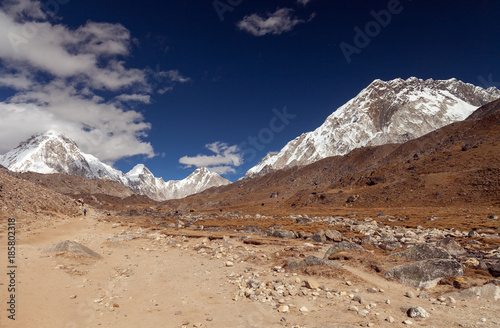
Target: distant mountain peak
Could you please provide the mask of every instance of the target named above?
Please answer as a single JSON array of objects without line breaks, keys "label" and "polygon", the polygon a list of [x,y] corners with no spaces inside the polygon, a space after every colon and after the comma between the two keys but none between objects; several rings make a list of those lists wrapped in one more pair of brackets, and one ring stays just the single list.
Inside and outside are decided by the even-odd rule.
[{"label": "distant mountain peak", "polygon": [[327,157],[338,155],[344,155],[357,148],[392,143],[402,143],[421,136],[453,122],[463,120],[479,107],[500,97],[500,91],[496,88],[485,89],[453,78],[446,80],[420,79],[416,77],[411,77],[406,80],[399,78],[388,81],[377,79],[372,82],[355,97],[332,113],[319,128],[301,135],[288,143],[277,154],[269,154],[247,172],[245,178],[260,175],[273,171],[298,165],[306,165]]},{"label": "distant mountain peak", "polygon": [[204,190],[211,187],[232,183],[205,168],[198,169],[185,179],[178,181],[165,181],[161,178],[156,178],[150,170],[143,164],[138,164],[126,174],[101,162],[94,156],[82,152],[71,138],[55,130],[49,130],[37,134],[22,142],[15,148],[4,155],[0,155],[0,164],[12,171],[21,172],[29,171],[46,174],[55,173],[60,173],[72,175],[78,175],[90,179],[107,179],[119,182],[135,192],[159,201],[175,198],[181,198]]}]

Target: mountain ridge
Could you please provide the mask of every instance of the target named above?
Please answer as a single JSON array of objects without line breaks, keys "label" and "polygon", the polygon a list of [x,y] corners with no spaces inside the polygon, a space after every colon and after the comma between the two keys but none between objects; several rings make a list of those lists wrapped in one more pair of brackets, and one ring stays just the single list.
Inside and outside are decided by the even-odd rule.
[{"label": "mountain ridge", "polygon": [[375,80],[353,98],[329,115],[322,125],[313,131],[305,133],[290,141],[278,153],[266,155],[259,163],[247,171],[245,178],[261,175],[280,169],[301,165],[306,165],[327,157],[338,155],[344,155],[357,148],[392,143],[403,143],[454,122],[463,120],[479,107],[500,97],[500,91],[493,87],[486,90],[480,87],[453,78],[448,80],[423,80],[412,77],[406,80],[400,78],[389,81]]},{"label": "mountain ridge", "polygon": [[73,140],[65,135],[54,130],[50,130],[43,133],[37,134],[22,142],[15,148],[0,157],[0,164],[15,172],[33,172],[45,174],[58,173],[81,176],[88,179],[99,179],[110,180],[118,182],[139,194],[147,196],[157,201],[163,201],[168,199],[181,198],[204,190],[208,188],[231,183],[230,181],[221,177],[216,173],[204,168],[197,169],[185,179],[176,181],[165,181],[161,178],[156,178],[144,164],[138,164],[126,174],[100,161],[94,156],[81,151]]}]

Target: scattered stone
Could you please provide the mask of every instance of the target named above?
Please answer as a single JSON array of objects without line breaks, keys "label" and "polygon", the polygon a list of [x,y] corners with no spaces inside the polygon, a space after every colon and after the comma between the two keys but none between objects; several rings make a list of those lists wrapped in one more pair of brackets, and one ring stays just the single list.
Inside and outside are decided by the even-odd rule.
[{"label": "scattered stone", "polygon": [[403,324],[408,325],[412,325],[413,323],[413,322],[409,320],[405,320],[404,319]]},{"label": "scattered stone", "polygon": [[388,317],[384,320],[390,323],[394,323],[395,321],[395,319],[391,316]]},{"label": "scattered stone", "polygon": [[77,297],[77,295],[72,295],[68,298],[72,299],[76,299]]},{"label": "scattered stone", "polygon": [[228,267],[233,267],[234,265],[235,264],[231,261],[227,261],[226,263],[225,261],[225,266]]},{"label": "scattered stone", "polygon": [[352,305],[348,307],[348,310],[351,311],[355,312],[359,312],[359,311],[358,307]]},{"label": "scattered stone", "polygon": [[303,313],[308,312],[309,312],[308,308],[305,306],[303,306],[298,310]]},{"label": "scattered stone", "polygon": [[281,313],[285,313],[289,312],[289,306],[287,305],[283,305],[279,307],[278,310]]},{"label": "scattered stone", "polygon": [[409,298],[414,298],[415,296],[413,292],[409,291],[405,293],[405,296]]},{"label": "scattered stone", "polygon": [[320,287],[320,284],[315,280],[311,278],[310,278],[305,281],[306,285],[307,288],[312,289],[316,289]]},{"label": "scattered stone", "polygon": [[361,304],[363,303],[363,302],[362,298],[358,295],[355,295],[352,299],[352,300]]},{"label": "scattered stone", "polygon": [[408,317],[413,318],[428,318],[430,317],[429,313],[423,308],[418,306],[416,307],[411,307],[407,312]]},{"label": "scattered stone", "polygon": [[430,295],[425,291],[421,291],[418,296],[418,298],[422,298],[429,299],[430,297]]},{"label": "scattered stone", "polygon": [[397,280],[409,286],[420,288],[427,288],[435,286],[440,279],[448,277],[455,277],[463,275],[463,270],[460,264],[454,260],[440,259],[438,260],[431,260],[421,261],[400,265],[389,269],[385,274],[385,278]]}]

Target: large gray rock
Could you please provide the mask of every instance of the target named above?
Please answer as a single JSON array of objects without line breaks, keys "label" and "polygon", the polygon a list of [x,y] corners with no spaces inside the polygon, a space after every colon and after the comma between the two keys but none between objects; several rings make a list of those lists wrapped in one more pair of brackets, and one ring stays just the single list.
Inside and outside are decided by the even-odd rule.
[{"label": "large gray rock", "polygon": [[450,237],[446,237],[437,243],[437,246],[440,247],[444,248],[450,255],[457,257],[465,254],[466,250],[458,243],[453,239]]},{"label": "large gray rock", "polygon": [[385,274],[386,279],[394,279],[400,281],[400,282],[413,287],[422,288],[427,288],[435,286],[440,279],[447,277],[455,277],[463,275],[463,270],[461,266],[457,261],[449,259],[440,259],[436,260],[428,260],[415,262],[401,265],[391,268]]},{"label": "large gray rock", "polygon": [[327,259],[330,255],[346,251],[364,251],[363,247],[353,243],[345,241],[336,244],[329,248],[327,252],[325,253],[324,258]]},{"label": "large gray rock", "polygon": [[454,292],[443,295],[445,298],[450,296],[458,300],[461,299],[466,299],[489,300],[500,300],[500,287],[493,284],[488,284],[478,287],[474,287],[458,292]]},{"label": "large gray rock", "polygon": [[326,265],[333,268],[339,268],[343,267],[339,264],[333,261],[326,259],[322,259],[315,256],[309,256],[303,260],[291,260],[286,269],[289,270],[295,270],[302,267],[307,266]]},{"label": "large gray rock", "polygon": [[317,232],[310,237],[313,241],[318,242],[326,242],[327,239],[325,235],[325,231],[323,230],[321,230]]},{"label": "large gray rock", "polygon": [[410,260],[419,261],[430,259],[450,259],[451,256],[444,248],[426,244],[418,244],[402,251],[397,252],[390,255],[392,257],[405,258]]},{"label": "large gray rock", "polygon": [[77,255],[88,256],[95,258],[101,258],[102,256],[97,253],[89,248],[78,243],[73,241],[65,241],[50,246],[43,251],[48,252],[54,252],[59,253],[70,252]]},{"label": "large gray rock", "polygon": [[285,230],[277,230],[272,233],[272,236],[280,238],[291,239],[293,239],[297,237],[293,231]]}]

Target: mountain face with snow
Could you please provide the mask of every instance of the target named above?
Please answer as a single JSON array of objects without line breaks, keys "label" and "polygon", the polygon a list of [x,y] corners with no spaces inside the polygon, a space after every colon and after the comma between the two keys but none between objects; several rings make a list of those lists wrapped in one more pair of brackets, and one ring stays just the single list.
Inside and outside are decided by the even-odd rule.
[{"label": "mountain face with snow", "polygon": [[355,97],[339,108],[327,118],[323,124],[315,130],[301,135],[290,142],[278,152],[269,154],[247,172],[245,177],[249,178],[277,170],[300,165],[306,165],[327,157],[346,154],[354,149],[366,146],[373,146],[391,143],[402,143],[421,136],[451,123],[465,119],[477,108],[500,97],[500,91],[496,88],[484,89],[455,79],[445,80],[424,80],[413,77],[406,80],[398,79],[387,81],[375,80]]},{"label": "mountain face with snow", "polygon": [[4,155],[0,155],[0,164],[12,171],[21,172],[29,171],[46,174],[59,173],[82,176],[88,179],[107,179],[119,182],[138,194],[145,195],[157,201],[184,197],[202,191],[211,187],[225,185],[232,182],[205,168],[198,169],[185,179],[178,181],[165,181],[161,178],[157,178],[142,164],[136,165],[131,171],[126,174],[100,161],[95,156],[83,153],[78,147],[75,142],[68,137],[55,131],[49,131],[45,133],[36,135],[23,142],[18,146]]}]

